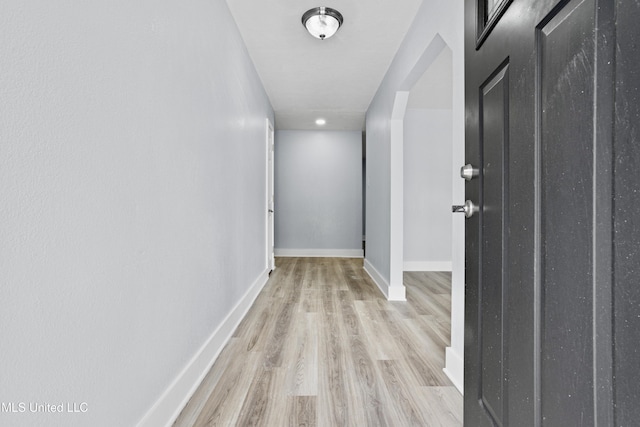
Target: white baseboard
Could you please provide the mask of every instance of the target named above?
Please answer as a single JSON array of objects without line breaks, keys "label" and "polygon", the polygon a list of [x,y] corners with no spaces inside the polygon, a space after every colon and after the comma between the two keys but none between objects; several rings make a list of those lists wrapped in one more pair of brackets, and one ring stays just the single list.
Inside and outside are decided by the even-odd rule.
[{"label": "white baseboard", "polygon": [[405,261],[403,264],[403,270],[410,272],[452,272],[452,261],[424,261],[426,262]]},{"label": "white baseboard", "polygon": [[406,301],[406,287],[403,285],[399,286],[389,286],[388,300],[391,301]]},{"label": "white baseboard", "polygon": [[364,251],[361,249],[275,249],[275,257],[309,257],[332,258],[364,258]]},{"label": "white baseboard", "polygon": [[451,347],[447,347],[445,351],[445,367],[443,370],[444,372],[461,394],[464,394],[464,361],[462,357]]},{"label": "white baseboard", "polygon": [[264,271],[252,285],[242,298],[192,359],[140,421],[136,427],[150,427],[165,426],[170,427],[174,422],[213,365],[215,361],[241,321],[253,304],[256,298],[268,280],[269,276],[268,271]]},{"label": "white baseboard", "polygon": [[364,270],[378,287],[385,297],[388,299],[388,295],[389,285],[388,283],[375,268],[366,258],[364,261]]},{"label": "white baseboard", "polygon": [[387,300],[392,301],[406,301],[406,290],[405,286],[390,286],[389,284],[375,268],[366,258],[364,261],[364,269],[386,298]]}]

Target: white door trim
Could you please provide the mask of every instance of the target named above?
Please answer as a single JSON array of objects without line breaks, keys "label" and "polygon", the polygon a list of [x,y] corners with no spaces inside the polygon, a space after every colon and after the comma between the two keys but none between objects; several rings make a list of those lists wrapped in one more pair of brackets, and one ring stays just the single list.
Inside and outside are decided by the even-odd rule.
[{"label": "white door trim", "polygon": [[266,122],[266,195],[266,267],[269,272],[275,269],[274,245],[275,235],[274,217],[275,213],[274,202],[274,151],[274,126],[267,117]]}]

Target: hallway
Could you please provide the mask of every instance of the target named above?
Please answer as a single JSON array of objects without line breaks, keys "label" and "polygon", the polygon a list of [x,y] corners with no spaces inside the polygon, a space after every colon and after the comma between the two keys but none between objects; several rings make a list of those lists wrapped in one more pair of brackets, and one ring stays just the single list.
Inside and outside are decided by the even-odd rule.
[{"label": "hallway", "polygon": [[287,425],[324,426],[462,426],[462,397],[443,373],[445,347],[450,343],[450,275],[442,273],[405,273],[404,280],[407,287],[407,302],[388,302],[365,273],[360,259],[312,258],[277,258],[277,267],[247,315],[174,425],[179,426],[283,426]]}]

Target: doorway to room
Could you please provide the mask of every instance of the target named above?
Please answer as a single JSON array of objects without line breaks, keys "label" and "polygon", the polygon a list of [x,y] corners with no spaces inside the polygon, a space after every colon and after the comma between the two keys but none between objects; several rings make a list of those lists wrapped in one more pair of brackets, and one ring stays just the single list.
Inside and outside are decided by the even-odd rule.
[{"label": "doorway to room", "polygon": [[[423,53],[396,92],[391,123],[391,269],[391,283],[403,283],[405,272],[450,272],[451,291],[445,298],[450,301],[447,322],[451,322],[451,340],[446,350],[446,372],[458,388],[462,392],[462,360],[464,336],[464,217],[452,215],[451,206],[464,200],[464,185],[457,172],[464,161],[464,137],[454,126],[463,107],[463,81],[461,53],[451,48],[439,34],[426,46]],[[406,291],[403,285],[393,296],[403,296]]]}]

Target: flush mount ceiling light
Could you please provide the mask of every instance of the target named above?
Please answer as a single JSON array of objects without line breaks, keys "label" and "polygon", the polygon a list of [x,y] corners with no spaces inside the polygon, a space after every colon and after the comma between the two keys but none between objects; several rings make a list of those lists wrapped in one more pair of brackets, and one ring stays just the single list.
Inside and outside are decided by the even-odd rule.
[{"label": "flush mount ceiling light", "polygon": [[320,126],[324,126],[326,124],[326,120],[323,118],[319,118],[315,121],[316,125]]},{"label": "flush mount ceiling light", "polygon": [[336,10],[326,7],[318,7],[309,10],[302,15],[302,23],[310,34],[315,37],[322,40],[330,37],[335,34],[335,33],[343,23],[343,16]]}]

